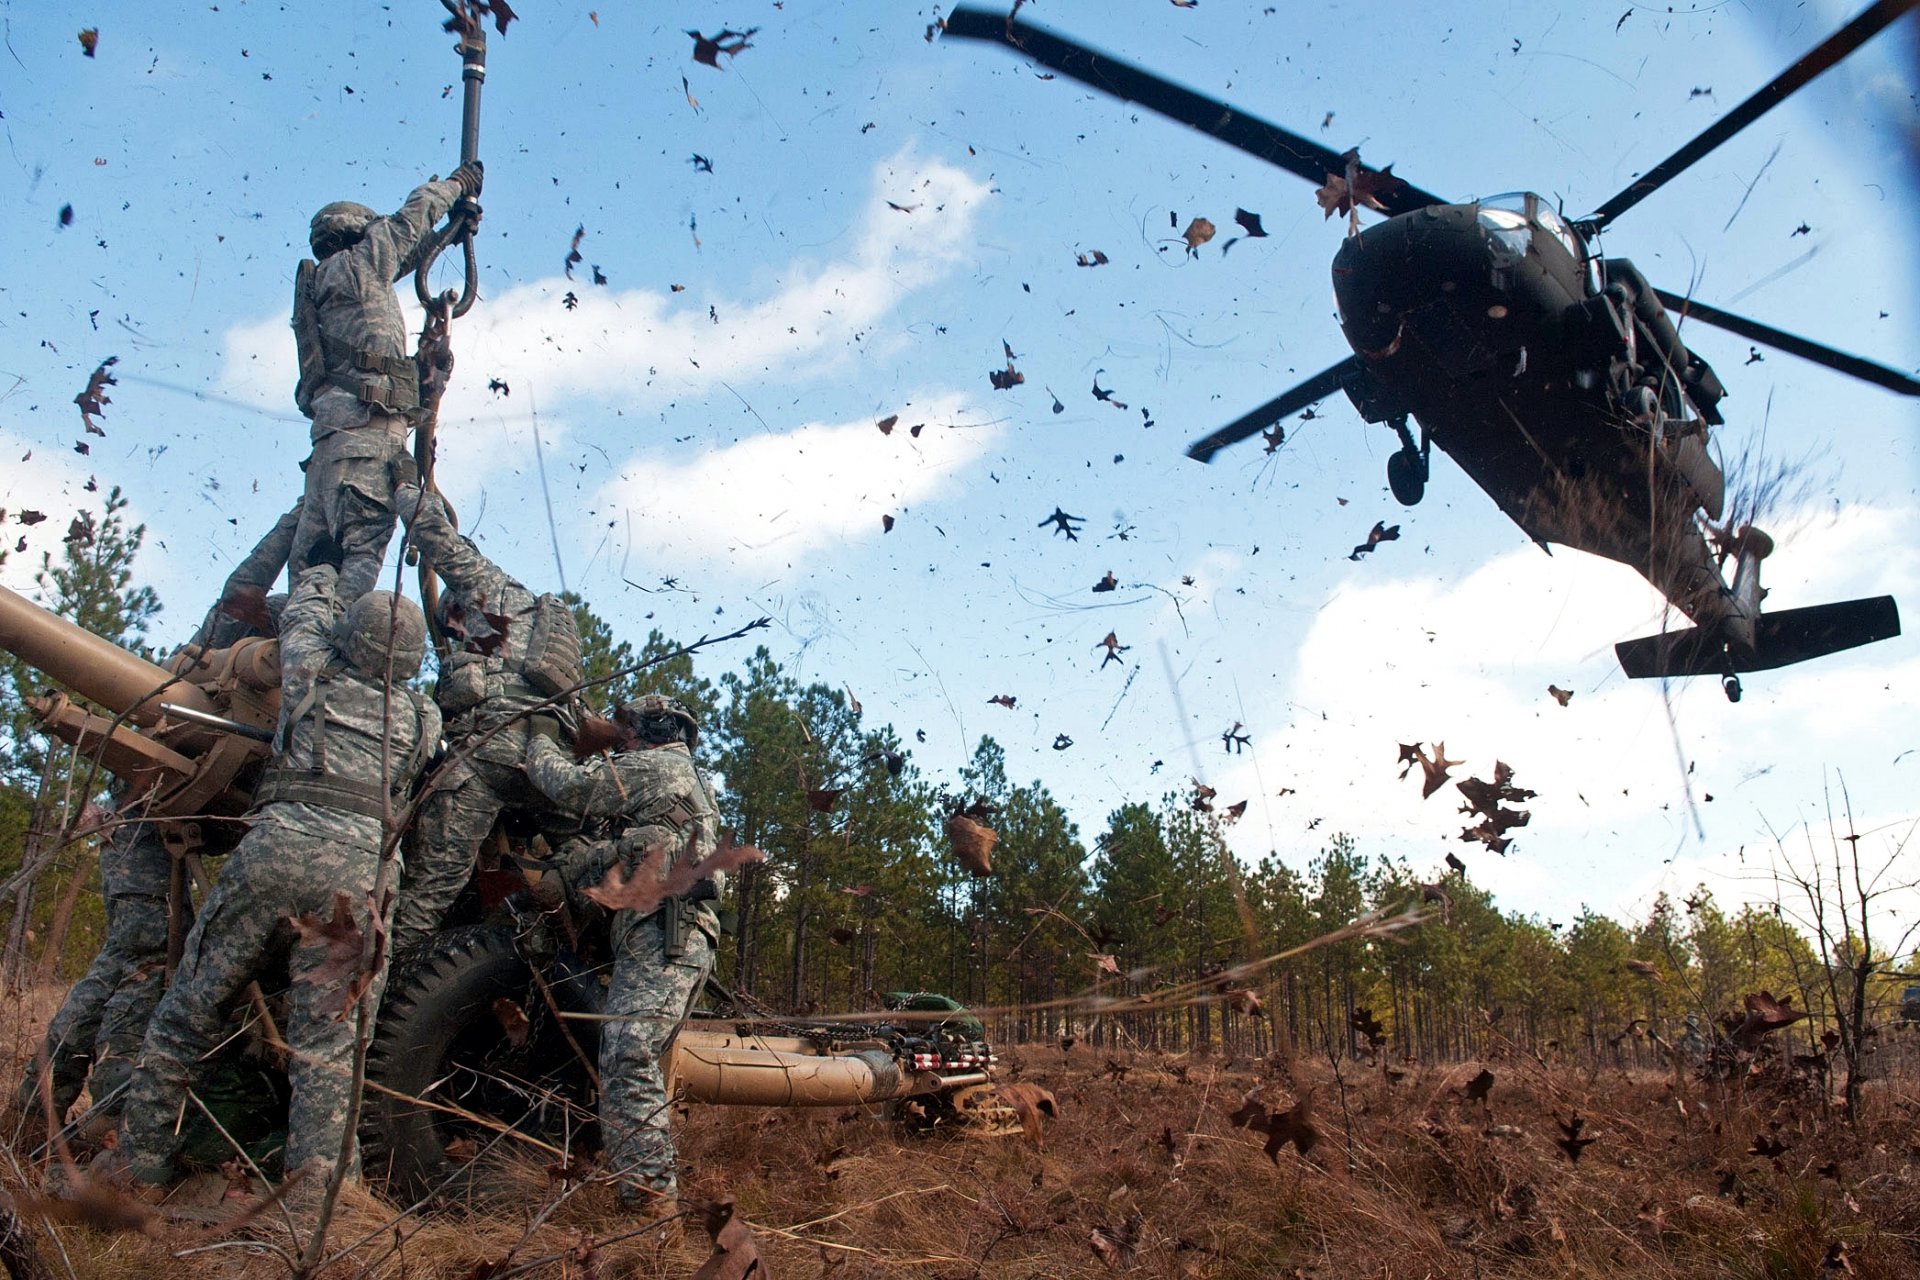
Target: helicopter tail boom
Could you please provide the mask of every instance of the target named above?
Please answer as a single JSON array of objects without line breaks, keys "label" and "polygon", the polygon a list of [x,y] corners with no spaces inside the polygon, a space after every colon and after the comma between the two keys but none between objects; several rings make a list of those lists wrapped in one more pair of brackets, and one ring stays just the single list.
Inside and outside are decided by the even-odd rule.
[{"label": "helicopter tail boom", "polygon": [[1901,635],[1897,606],[1890,595],[1777,611],[1754,618],[1754,639],[1751,647],[1729,644],[1721,626],[1695,627],[1616,643],[1616,656],[1630,678],[1726,675],[1777,668]]}]

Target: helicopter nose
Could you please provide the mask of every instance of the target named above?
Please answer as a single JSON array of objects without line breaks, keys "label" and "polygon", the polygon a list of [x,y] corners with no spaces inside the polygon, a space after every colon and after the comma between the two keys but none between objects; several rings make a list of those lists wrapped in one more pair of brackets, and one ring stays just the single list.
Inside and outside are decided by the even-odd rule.
[{"label": "helicopter nose", "polygon": [[1390,218],[1347,238],[1336,255],[1331,272],[1341,324],[1352,347],[1362,355],[1383,358],[1393,350],[1409,313],[1448,300],[1465,290],[1477,292],[1488,285],[1488,258],[1483,230],[1477,225],[1474,205],[1438,205]]}]

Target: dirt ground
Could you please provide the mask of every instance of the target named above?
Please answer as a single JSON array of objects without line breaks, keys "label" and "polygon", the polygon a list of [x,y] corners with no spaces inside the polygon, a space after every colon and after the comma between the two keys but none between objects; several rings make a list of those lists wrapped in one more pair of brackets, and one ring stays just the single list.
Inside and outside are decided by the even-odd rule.
[{"label": "dirt ground", "polygon": [[[1102,1277],[1114,1274],[1219,1278],[1396,1276],[1907,1277],[1920,1273],[1920,1194],[1914,1081],[1873,1081],[1865,1119],[1852,1127],[1785,1063],[1733,1084],[1547,1063],[1522,1057],[1447,1065],[1347,1062],[1336,1077],[1325,1057],[1294,1065],[1026,1045],[1002,1051],[1001,1078],[1048,1091],[1058,1113],[1037,1133],[911,1135],[890,1117],[866,1112],[693,1108],[681,1117],[685,1204],[731,1197],[770,1273],[782,1277]],[[329,1247],[344,1253],[319,1275],[498,1280],[508,1277],[688,1277],[713,1251],[697,1210],[675,1226],[649,1228],[615,1209],[610,1189],[544,1151],[506,1158],[486,1202],[410,1216],[369,1192],[348,1197],[333,1222]],[[26,1213],[29,1235],[53,1277],[268,1277],[288,1275],[311,1210],[269,1211],[229,1234],[186,1211],[144,1231],[110,1231]],[[1267,1156],[1265,1133],[1230,1120],[1256,1088],[1255,1125],[1305,1099],[1316,1139],[1304,1157],[1290,1144]],[[57,991],[9,1001],[2,1035],[15,1074]],[[8,1194],[32,1193],[44,1177],[14,1115],[3,1179]],[[1592,1141],[1575,1164],[1556,1141],[1576,1109]],[[1465,1085],[1485,1068],[1494,1076],[1484,1101],[1469,1099]],[[243,1206],[251,1188],[236,1187],[214,1205]]]}]

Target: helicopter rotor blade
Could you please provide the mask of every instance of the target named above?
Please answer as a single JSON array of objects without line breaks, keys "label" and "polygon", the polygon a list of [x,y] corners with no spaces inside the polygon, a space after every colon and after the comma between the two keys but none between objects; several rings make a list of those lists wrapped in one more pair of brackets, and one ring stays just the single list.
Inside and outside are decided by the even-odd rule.
[{"label": "helicopter rotor blade", "polygon": [[1654,166],[1576,225],[1588,236],[1605,229],[1610,223],[1861,46],[1917,4],[1920,0],[1880,0],[1665,160]]},{"label": "helicopter rotor blade", "polygon": [[1810,341],[1749,319],[1661,289],[1654,291],[1666,307],[1682,318],[1690,317],[1797,356],[1902,395],[1920,396],[1920,381],[1897,370]]},{"label": "helicopter rotor blade", "polygon": [[[1043,65],[1099,91],[1206,133],[1320,187],[1330,175],[1345,174],[1345,159],[1332,149],[1224,103],[1175,84],[1145,70],[999,12],[963,6],[953,10],[944,21],[945,37],[999,42]],[[1380,194],[1379,200],[1391,216],[1446,202],[1439,197],[1410,185]]]},{"label": "helicopter rotor blade", "polygon": [[1287,416],[1343,389],[1347,379],[1359,369],[1358,356],[1350,356],[1192,444],[1187,451],[1187,457],[1208,463],[1219,450],[1263,431]]}]

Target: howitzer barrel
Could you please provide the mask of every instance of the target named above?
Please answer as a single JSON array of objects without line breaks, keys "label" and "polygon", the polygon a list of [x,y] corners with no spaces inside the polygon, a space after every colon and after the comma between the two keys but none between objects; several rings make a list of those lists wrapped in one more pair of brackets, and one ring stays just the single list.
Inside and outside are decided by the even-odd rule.
[{"label": "howitzer barrel", "polygon": [[46,610],[13,591],[0,586],[0,646],[60,684],[141,726],[150,726],[162,718],[162,700],[206,714],[219,710],[200,688],[179,679],[161,667]]}]

